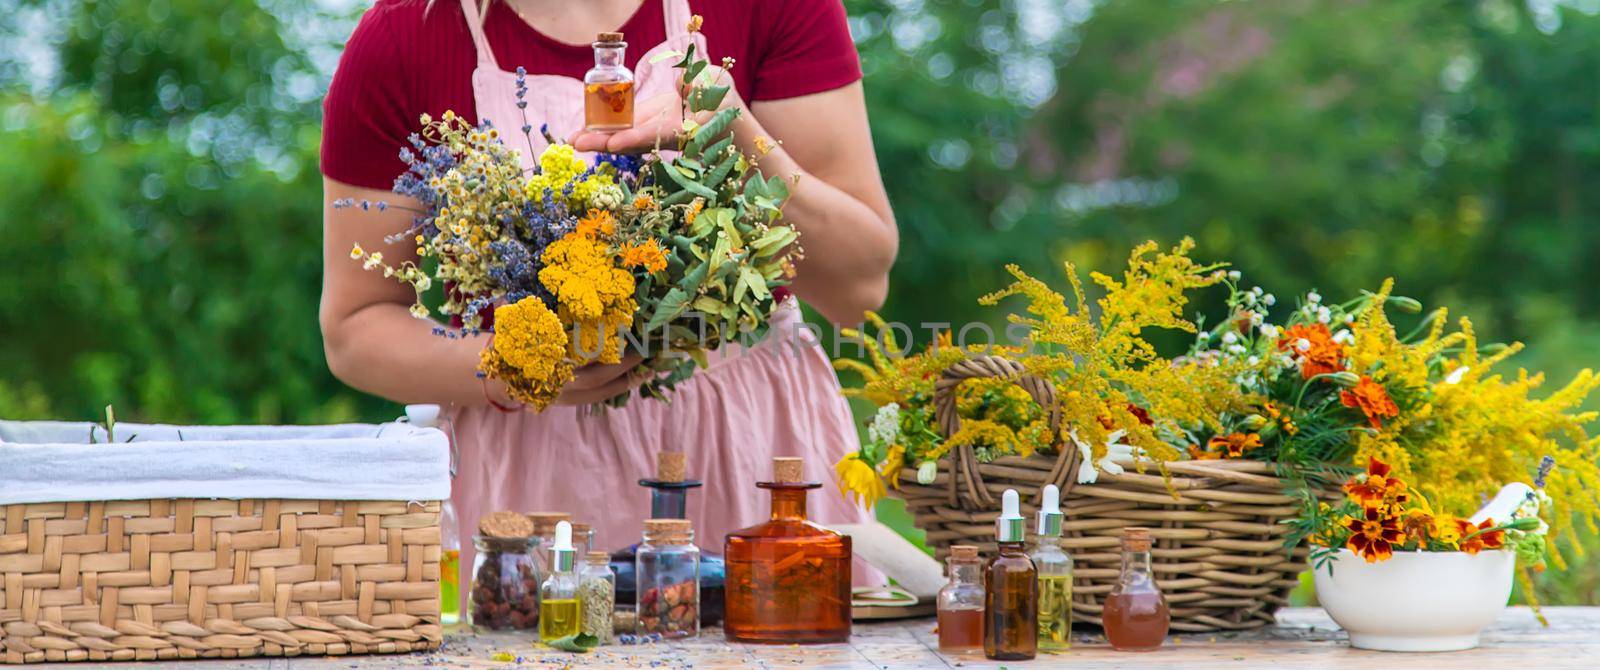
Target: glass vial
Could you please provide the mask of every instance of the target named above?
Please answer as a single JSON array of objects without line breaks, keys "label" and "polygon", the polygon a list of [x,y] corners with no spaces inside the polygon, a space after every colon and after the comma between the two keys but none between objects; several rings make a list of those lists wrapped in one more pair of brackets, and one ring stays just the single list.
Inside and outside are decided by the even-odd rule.
[{"label": "glass vial", "polygon": [[1122,543],[1122,564],[1120,578],[1104,602],[1103,626],[1109,642],[1116,649],[1126,651],[1150,651],[1161,646],[1168,632],[1170,620],[1168,606],[1154,578],[1151,567],[1152,539],[1148,528],[1125,528]]},{"label": "glass vial", "polygon": [[537,625],[539,608],[538,596],[541,573],[534,557],[535,538],[506,538],[475,535],[473,539],[476,553],[473,563],[470,622],[474,627],[487,630],[532,629]]},{"label": "glass vial", "polygon": [[1030,555],[1038,574],[1038,645],[1041,650],[1068,650],[1071,641],[1073,561],[1060,545],[1064,516],[1059,509],[1059,488],[1048,484],[1043,491],[1043,500],[1037,519],[1035,547]]},{"label": "glass vial", "polygon": [[637,629],[640,634],[658,634],[665,638],[683,638],[697,635],[699,627],[699,549],[694,544],[691,523],[684,519],[652,519],[646,521],[643,538],[636,555],[637,601],[636,605]]},{"label": "glass vial", "polygon": [[554,539],[549,551],[552,571],[540,587],[540,606],[539,629],[541,639],[548,641],[576,635],[580,630],[580,607],[577,595],[579,583],[576,566],[576,552],[573,547],[571,524],[565,520],[557,523]]},{"label": "glass vial", "polygon": [[951,554],[946,562],[949,581],[938,593],[937,602],[938,639],[939,651],[949,654],[977,654],[983,652],[983,626],[984,604],[983,567],[976,546],[956,545],[951,548]]},{"label": "glass vial", "polygon": [[578,594],[581,613],[581,632],[594,636],[602,644],[609,644],[613,639],[616,574],[610,567],[608,554],[604,552],[589,552],[586,556],[584,566],[579,576]]},{"label": "glass vial", "polygon": [[1037,571],[1025,548],[1025,521],[1021,515],[1019,497],[1014,489],[1004,491],[1002,514],[997,520],[997,554],[989,560],[985,570],[984,648],[986,657],[992,660],[1027,660],[1035,658],[1037,651],[1037,606],[1038,592]]},{"label": "glass vial", "polygon": [[851,539],[806,519],[806,495],[822,484],[804,479],[801,458],[773,458],[774,481],[756,483],[771,492],[771,514],[766,522],[727,534],[724,552],[727,568],[725,634],[731,641],[778,644],[844,642],[851,635]]},{"label": "glass vial", "polygon": [[[657,453],[656,476],[639,480],[639,484],[650,491],[650,518],[663,519],[672,518],[679,519],[686,518],[687,495],[690,490],[703,486],[700,481],[687,478],[686,456],[683,452],[663,451]],[[702,550],[700,564],[700,606],[702,627],[721,624],[723,616],[725,565],[721,556]],[[631,610],[636,600],[634,568],[638,543],[611,552],[612,568],[617,576],[616,601],[619,610]]]},{"label": "glass vial", "polygon": [[586,130],[604,132],[616,131],[631,128],[633,124],[635,85],[633,73],[625,66],[625,53],[627,45],[621,32],[603,32],[593,44],[595,64],[584,76]]}]

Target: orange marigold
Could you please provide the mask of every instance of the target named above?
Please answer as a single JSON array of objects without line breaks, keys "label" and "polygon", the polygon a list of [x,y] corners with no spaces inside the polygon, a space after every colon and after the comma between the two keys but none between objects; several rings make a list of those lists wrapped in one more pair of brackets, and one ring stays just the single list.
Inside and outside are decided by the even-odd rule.
[{"label": "orange marigold", "polygon": [[602,236],[609,237],[615,233],[615,219],[609,211],[591,208],[585,217],[579,220],[576,231],[580,236],[592,238]]},{"label": "orange marigold", "polygon": [[1368,507],[1361,518],[1350,518],[1346,523],[1346,528],[1352,532],[1346,545],[1348,549],[1365,559],[1369,564],[1385,560],[1392,556],[1394,546],[1403,542],[1404,536],[1395,518],[1376,508]]},{"label": "orange marigold", "polygon": [[642,267],[648,272],[655,273],[663,270],[668,266],[665,252],[655,239],[649,239],[642,243],[627,243],[622,250],[622,266],[627,267]]},{"label": "orange marigold", "polygon": [[1482,522],[1476,525],[1465,519],[1455,519],[1456,524],[1461,536],[1458,546],[1460,550],[1468,554],[1475,554],[1483,550],[1493,550],[1503,548],[1504,544],[1504,530],[1488,530],[1495,527],[1497,523],[1491,518],[1487,518]]},{"label": "orange marigold", "polygon": [[1237,458],[1252,450],[1262,446],[1262,440],[1258,434],[1234,433],[1224,436],[1215,436],[1210,439],[1207,446],[1208,451],[1212,451],[1229,458]]},{"label": "orange marigold", "polygon": [[1372,428],[1382,429],[1382,419],[1398,416],[1399,408],[1389,395],[1386,388],[1368,376],[1362,376],[1359,382],[1352,388],[1340,393],[1341,402],[1344,406],[1360,409],[1367,418]]},{"label": "orange marigold", "polygon": [[1345,483],[1343,488],[1346,493],[1364,507],[1383,507],[1387,500],[1396,499],[1403,495],[1407,485],[1399,479],[1390,477],[1391,467],[1374,457],[1369,459],[1369,464],[1366,473],[1357,475]]},{"label": "orange marigold", "polygon": [[1283,331],[1278,343],[1279,351],[1290,351],[1299,362],[1302,378],[1309,379],[1321,374],[1330,374],[1344,370],[1345,349],[1343,345],[1333,339],[1332,334],[1326,324],[1317,323],[1290,326]]}]

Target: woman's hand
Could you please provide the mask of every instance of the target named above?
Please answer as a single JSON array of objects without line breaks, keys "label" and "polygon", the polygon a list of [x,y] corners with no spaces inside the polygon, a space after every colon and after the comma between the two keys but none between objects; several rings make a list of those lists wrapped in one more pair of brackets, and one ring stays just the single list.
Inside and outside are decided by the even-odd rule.
[{"label": "woman's hand", "polygon": [[[681,87],[676,92],[659,94],[644,100],[636,101],[634,127],[614,132],[579,131],[568,140],[576,150],[584,152],[601,152],[619,154],[638,154],[660,149],[674,149],[678,147],[679,133],[683,131],[685,87]],[[716,112],[731,107],[742,107],[743,103],[734,89],[731,77],[721,68],[714,65],[707,67],[706,71],[714,85],[726,85],[730,89]],[[714,110],[695,113],[697,123],[705,123],[715,114]]]},{"label": "woman's hand", "polygon": [[564,386],[554,403],[565,405],[590,405],[600,403],[636,388],[648,379],[647,375],[632,373],[643,360],[637,353],[629,353],[618,364],[589,364],[575,370],[574,378]]}]

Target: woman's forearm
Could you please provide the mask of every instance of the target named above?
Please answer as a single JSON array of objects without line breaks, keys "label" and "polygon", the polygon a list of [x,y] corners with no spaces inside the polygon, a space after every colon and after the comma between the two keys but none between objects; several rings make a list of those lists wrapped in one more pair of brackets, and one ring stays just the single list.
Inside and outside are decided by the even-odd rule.
[{"label": "woman's forearm", "polygon": [[[479,352],[487,341],[486,337],[449,338],[433,334],[434,323],[413,317],[405,305],[393,303],[373,303],[336,319],[325,319],[323,325],[325,351],[331,372],[343,382],[362,391],[403,403],[433,403],[459,406],[480,405],[488,403],[485,384],[475,375]],[[495,388],[491,388],[500,403],[508,402]]]},{"label": "woman's forearm", "polygon": [[754,114],[744,114],[734,128],[736,143],[749,155],[758,156],[760,171],[769,176],[782,176],[790,183],[791,197],[784,207],[784,218],[802,233],[800,244],[804,251],[794,283],[794,291],[832,322],[853,324],[861,321],[864,311],[880,307],[888,291],[888,274],[897,253],[898,237],[891,213],[878,211],[830,182],[830,176],[806,170],[782,145],[755,139],[769,136]]}]

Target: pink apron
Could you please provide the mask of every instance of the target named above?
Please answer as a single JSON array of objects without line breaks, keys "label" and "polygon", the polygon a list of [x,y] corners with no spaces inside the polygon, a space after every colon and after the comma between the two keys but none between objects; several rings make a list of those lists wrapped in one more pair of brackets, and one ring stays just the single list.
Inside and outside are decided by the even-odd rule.
[{"label": "pink apron", "polygon": [[[541,412],[506,413],[487,406],[453,408],[450,414],[459,456],[452,496],[462,543],[462,584],[467,584],[476,519],[490,511],[567,511],[596,529],[595,548],[610,551],[638,541],[649,510],[649,493],[636,482],[654,475],[656,453],[665,450],[686,452],[689,474],[706,484],[689,494],[688,511],[699,545],[719,554],[726,533],[764,521],[769,515],[769,496],[754,483],[770,478],[773,456],[802,456],[808,478],[826,483],[809,497],[809,517],[823,523],[862,523],[869,515],[843,499],[832,472],[832,463],[858,446],[858,436],[835,374],[813,335],[803,331],[796,300],[788,299],[773,318],[772,337],[748,350],[731,345],[711,355],[711,365],[676,387],[668,403],[635,397],[624,408],[601,411],[554,405]],[[499,69],[478,21],[473,0],[460,0],[479,56],[472,80],[478,113],[508,136],[507,144],[520,150],[526,167],[535,161],[519,135],[525,119],[515,103],[516,74]],[[534,152],[545,148],[537,129],[545,123],[554,137],[567,138],[583,126],[582,82],[566,76],[527,74],[527,123],[534,127]],[[662,50],[680,50],[692,40],[704,49],[703,35],[686,31],[690,15],[687,0],[663,0],[667,39],[641,57],[636,74],[639,100],[674,90],[673,58],[651,63],[651,57]],[[854,573],[858,584],[882,583],[879,573],[858,560]]]}]

